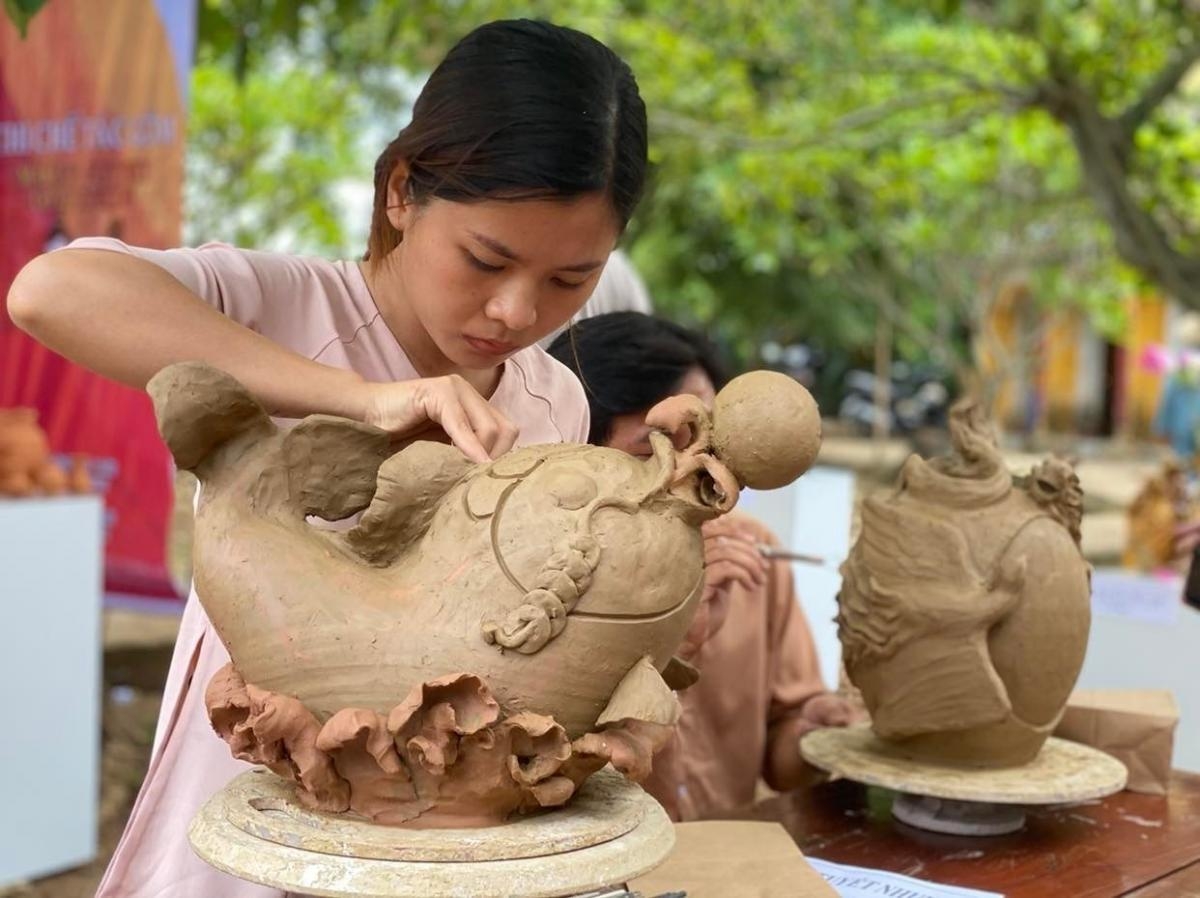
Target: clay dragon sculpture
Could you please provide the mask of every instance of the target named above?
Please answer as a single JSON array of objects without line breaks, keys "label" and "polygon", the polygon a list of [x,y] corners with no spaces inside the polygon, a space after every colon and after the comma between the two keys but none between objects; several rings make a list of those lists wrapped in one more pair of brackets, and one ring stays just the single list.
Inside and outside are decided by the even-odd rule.
[{"label": "clay dragon sculpture", "polygon": [[[233,661],[209,685],[207,700],[211,722],[238,757],[261,763],[298,782],[298,798],[322,811],[352,811],[382,823],[461,826],[498,822],[513,812],[563,804],[587,776],[609,762],[635,780],[649,773],[650,755],[676,721],[678,704],[664,677],[702,593],[702,523],[732,508],[741,486],[789,483],[812,463],[819,445],[819,417],[810,395],[789,378],[760,371],[737,379],[722,391],[711,414],[693,397],[674,397],[651,411],[653,458],[641,460],[612,449],[573,445],[530,446],[477,466],[450,445],[422,440],[396,450],[386,432],[350,420],[312,415],[289,429],[280,428],[238,382],[216,369],[190,362],[162,370],[149,385],[164,438],[180,467],[195,472],[202,484],[195,529],[195,589]],[[669,434],[679,433],[687,445],[678,451]]]}]

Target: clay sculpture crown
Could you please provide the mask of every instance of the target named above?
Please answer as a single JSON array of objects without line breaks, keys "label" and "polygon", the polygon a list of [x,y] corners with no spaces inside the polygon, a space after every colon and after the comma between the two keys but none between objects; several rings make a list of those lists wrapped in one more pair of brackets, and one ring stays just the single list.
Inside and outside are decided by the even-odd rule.
[{"label": "clay sculpture crown", "polygon": [[1020,765],[1033,759],[1056,725],[1083,664],[1090,622],[1090,570],[1079,548],[1083,495],[1071,464],[1055,458],[1044,462],[1018,483],[1007,471],[981,407],[967,400],[952,409],[950,427],[954,453],[929,463],[914,455],[905,464],[895,491],[865,501],[860,535],[844,567],[837,622],[848,676],[863,693],[875,733],[917,760],[989,767]]},{"label": "clay sculpture crown", "polygon": [[[701,523],[731,509],[742,485],[769,487],[792,481],[812,463],[819,445],[819,415],[808,392],[786,376],[759,371],[736,379],[721,392],[711,414],[693,397],[673,397],[651,411],[653,458],[641,460],[609,448],[547,444],[515,450],[486,465],[471,464],[455,447],[416,441],[397,451],[386,432],[342,418],[311,416],[289,429],[280,429],[239,383],[212,367],[188,362],[162,370],[149,385],[164,438],[180,467],[195,472],[203,484],[195,521],[195,589],[233,661],[210,682],[206,698],[212,724],[237,757],[263,764],[296,782],[299,800],[322,811],[353,811],[381,823],[468,827],[498,822],[514,812],[564,804],[586,777],[609,762],[633,779],[641,778],[677,715],[677,703],[664,678],[702,592]],[[685,433],[681,450],[667,434]],[[321,521],[352,524],[335,530]]]}]

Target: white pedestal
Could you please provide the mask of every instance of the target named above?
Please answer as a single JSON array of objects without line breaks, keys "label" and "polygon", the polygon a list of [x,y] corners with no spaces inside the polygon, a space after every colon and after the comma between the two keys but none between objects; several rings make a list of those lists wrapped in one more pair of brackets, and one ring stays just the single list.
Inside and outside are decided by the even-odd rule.
[{"label": "white pedestal", "polygon": [[817,649],[822,677],[827,688],[835,689],[839,682],[841,649],[834,620],[838,612],[837,597],[841,584],[840,566],[849,553],[854,499],[854,474],[850,470],[818,465],[790,486],[770,491],[744,490],[737,507],[756,517],[768,526],[785,546],[795,552],[824,559],[823,565],[795,563],[793,567],[797,597],[805,611]]},{"label": "white pedestal", "polygon": [[0,745],[0,766],[5,772],[4,800],[0,805],[0,887],[88,862],[96,853],[99,782],[101,639],[100,627],[103,545],[103,509],[99,497],[86,496],[49,499],[0,500],[0,711],[5,725]]}]

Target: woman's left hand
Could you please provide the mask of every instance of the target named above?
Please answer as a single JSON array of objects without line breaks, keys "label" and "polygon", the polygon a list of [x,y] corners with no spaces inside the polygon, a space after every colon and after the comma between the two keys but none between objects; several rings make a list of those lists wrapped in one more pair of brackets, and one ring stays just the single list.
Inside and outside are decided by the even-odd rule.
[{"label": "woman's left hand", "polygon": [[820,693],[807,700],[802,707],[798,732],[800,738],[813,730],[830,727],[844,727],[854,722],[856,714],[852,706],[845,698],[833,693]]},{"label": "woman's left hand", "polygon": [[735,583],[748,590],[761,586],[766,579],[770,564],[758,549],[753,530],[728,517],[705,522],[702,526],[705,565],[704,574],[706,595],[727,589]]}]

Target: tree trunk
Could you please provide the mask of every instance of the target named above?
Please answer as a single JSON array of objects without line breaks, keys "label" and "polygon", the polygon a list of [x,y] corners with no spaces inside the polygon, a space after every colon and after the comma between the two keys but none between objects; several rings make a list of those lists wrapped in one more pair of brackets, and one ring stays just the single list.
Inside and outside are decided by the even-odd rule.
[{"label": "tree trunk", "polygon": [[1042,86],[1037,102],[1066,126],[1076,149],[1086,187],[1114,234],[1116,248],[1122,259],[1181,303],[1200,310],[1200,256],[1182,251],[1173,244],[1170,236],[1149,211],[1149,204],[1141,202],[1132,194],[1130,180],[1130,160],[1134,153],[1134,131],[1127,126],[1139,124],[1148,113],[1138,109],[1139,115],[1124,121],[1104,116],[1086,90],[1072,78],[1059,75],[1059,80]]},{"label": "tree trunk", "polygon": [[892,326],[889,318],[880,310],[876,316],[875,375],[875,415],[873,425],[873,437],[880,440],[885,439],[890,435],[892,347]]}]

